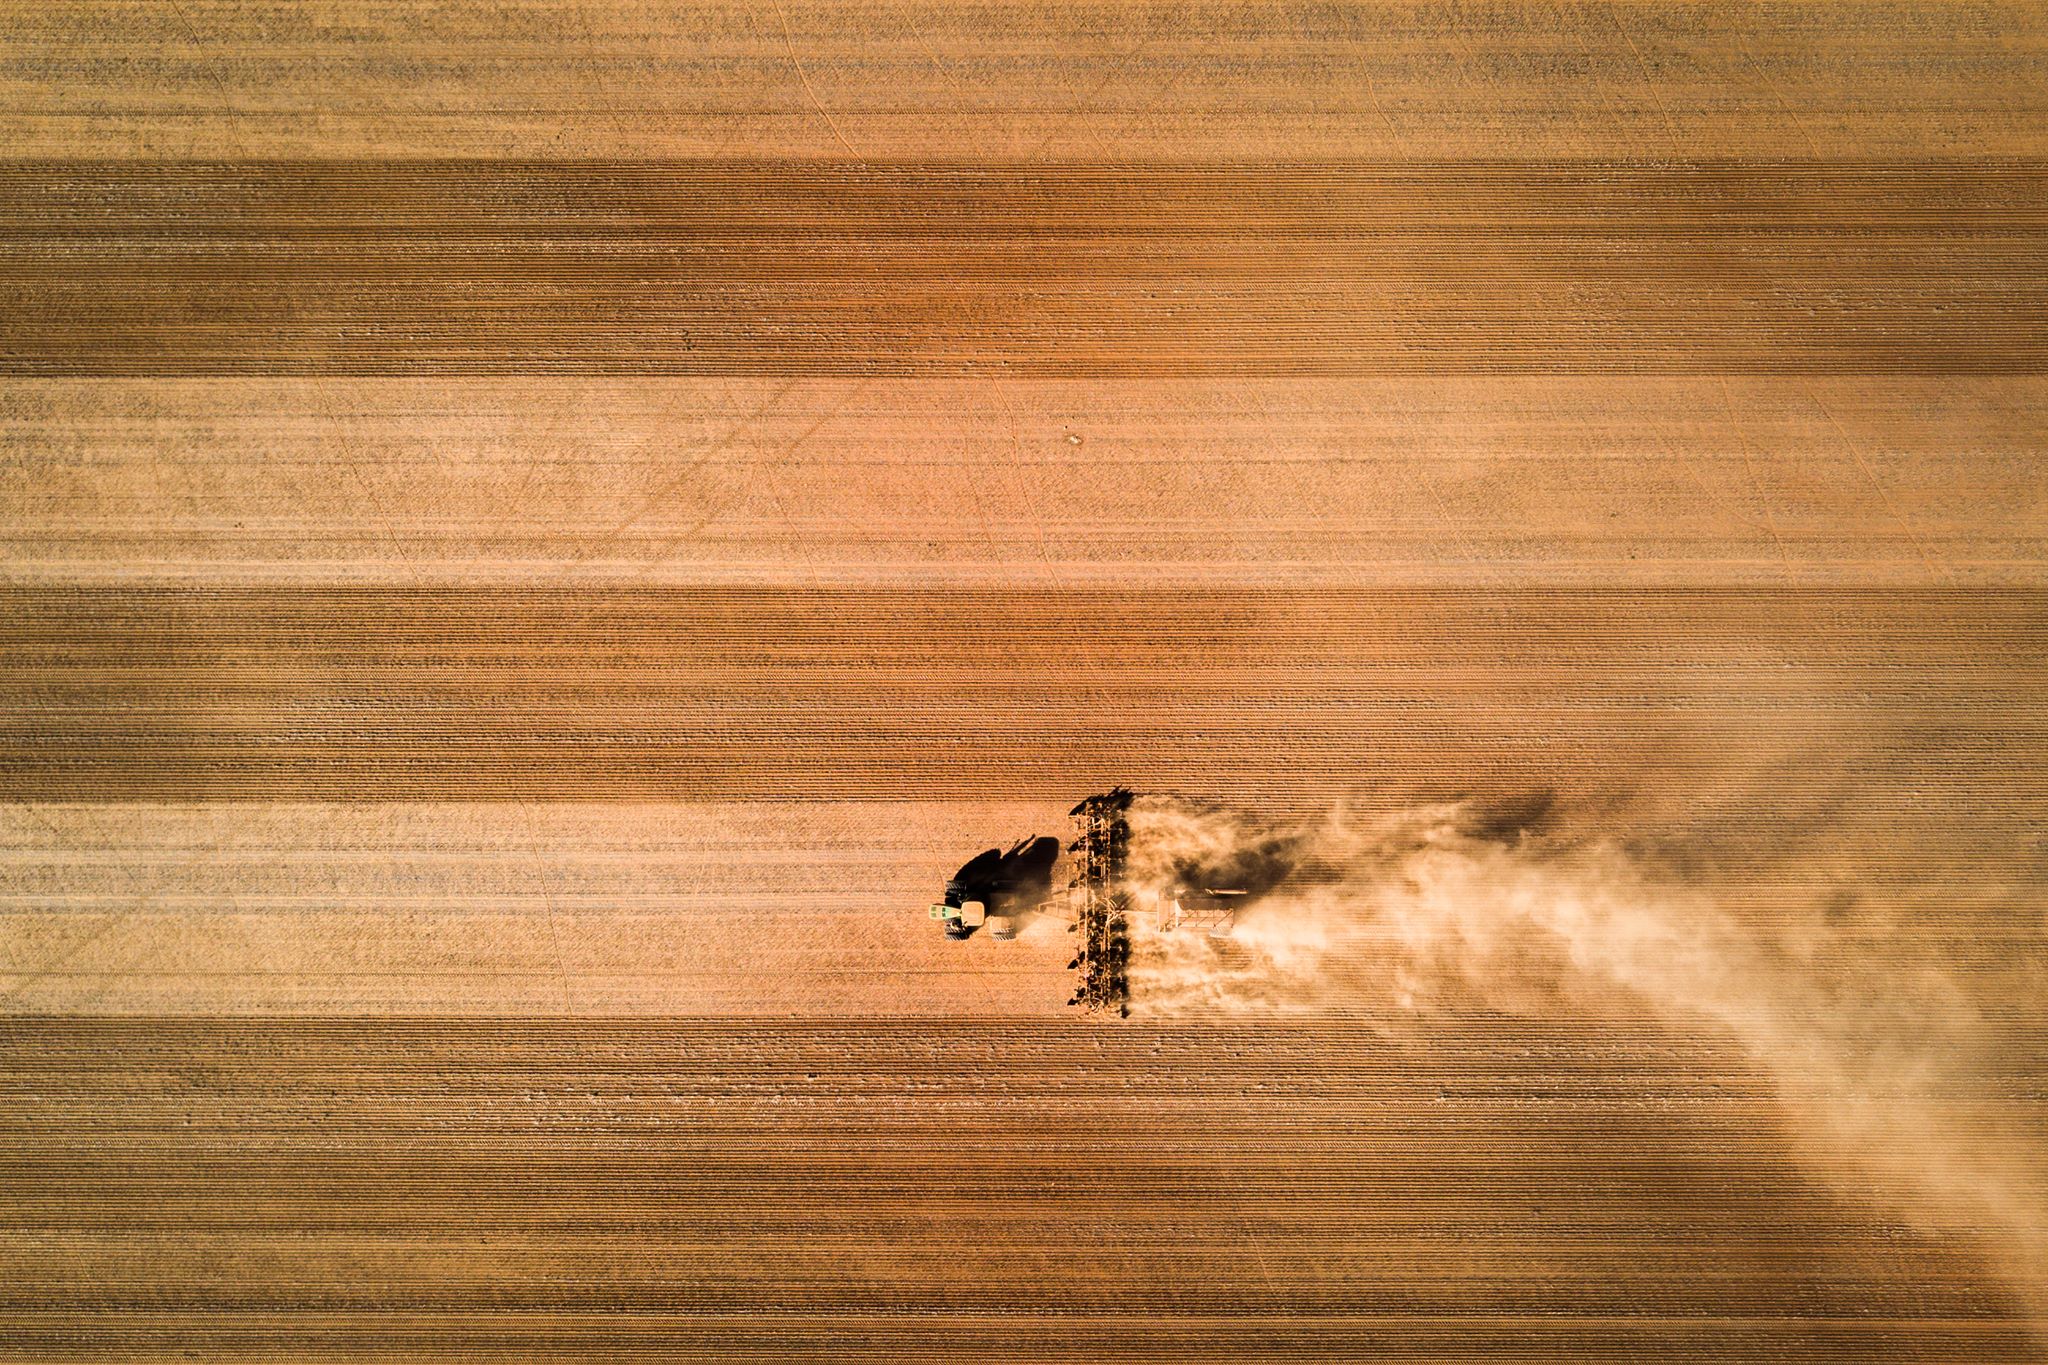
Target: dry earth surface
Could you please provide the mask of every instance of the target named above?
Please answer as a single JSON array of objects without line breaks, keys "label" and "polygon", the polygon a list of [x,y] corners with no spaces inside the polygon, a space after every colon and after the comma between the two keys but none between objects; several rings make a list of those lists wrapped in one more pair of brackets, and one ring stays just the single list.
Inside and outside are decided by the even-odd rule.
[{"label": "dry earth surface", "polygon": [[[2005,1361],[2048,1359],[2048,1033],[2048,492],[2048,12],[2033,4],[739,4],[0,1],[0,1358]],[[1696,1017],[1620,978],[1591,1009],[1356,995],[1309,1012],[1071,1018],[1062,927],[1042,918],[1013,943],[943,941],[921,909],[956,863],[1112,783],[1232,802],[1273,820],[1540,792],[1710,901],[1723,934],[1780,964],[1770,1048],[1738,1009]]]}]

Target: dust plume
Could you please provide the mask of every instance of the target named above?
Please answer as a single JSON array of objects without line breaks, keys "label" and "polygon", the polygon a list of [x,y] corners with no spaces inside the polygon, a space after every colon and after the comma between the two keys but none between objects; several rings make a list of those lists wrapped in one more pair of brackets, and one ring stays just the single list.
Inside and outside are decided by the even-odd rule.
[{"label": "dust plume", "polygon": [[[1850,875],[1853,817],[1833,811],[1833,863],[1811,837],[1765,851],[1723,830],[1719,848],[1701,830],[1633,829],[1620,811],[1573,812],[1542,798],[1510,802],[1442,800],[1335,809],[1310,820],[1278,823],[1221,805],[1144,796],[1131,809],[1130,867],[1135,895],[1131,981],[1134,1013],[1184,1015],[1346,1011],[1389,1021],[1450,1014],[1648,1020],[1733,1041],[1779,1091],[1793,1138],[1816,1172],[1859,1196],[1875,1196],[1924,1225],[1983,1238],[2034,1315],[2048,1311],[2048,1210],[2040,1134],[2013,1117],[2015,1093],[2041,1078],[2032,1030],[2002,1031],[1999,1002],[2025,1001],[2040,984],[2041,915],[2024,880],[1948,900],[2003,914],[2002,929],[2031,937],[1999,967],[1965,963],[1973,938],[1906,933],[1921,886],[1899,856],[1860,882]],[[1156,911],[1178,888],[1244,887],[1249,893],[1227,936],[1169,928]],[[1821,865],[1829,876],[1784,892],[1793,868]]]}]

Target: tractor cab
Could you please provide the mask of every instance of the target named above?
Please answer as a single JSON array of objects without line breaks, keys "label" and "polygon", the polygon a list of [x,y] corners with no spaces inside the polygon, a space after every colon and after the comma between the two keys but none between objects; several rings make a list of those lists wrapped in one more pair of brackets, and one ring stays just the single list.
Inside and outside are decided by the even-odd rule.
[{"label": "tractor cab", "polygon": [[966,939],[986,924],[992,938],[1004,940],[1015,938],[1021,917],[1038,909],[1050,895],[1054,866],[1061,848],[1058,839],[1027,836],[1005,850],[990,848],[970,859],[948,880],[942,899],[929,908],[930,918],[941,921],[949,939]]}]

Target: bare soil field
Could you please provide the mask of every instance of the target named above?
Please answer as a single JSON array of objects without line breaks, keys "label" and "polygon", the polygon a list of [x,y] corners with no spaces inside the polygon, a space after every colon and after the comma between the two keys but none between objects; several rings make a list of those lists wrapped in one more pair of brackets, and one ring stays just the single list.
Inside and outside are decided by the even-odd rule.
[{"label": "bare soil field", "polygon": [[[0,3],[0,1359],[566,1359],[2026,1361],[2048,1359],[2048,482],[2048,9],[2032,3],[1100,4],[391,0]],[[1075,1016],[1063,923],[950,943],[923,910],[969,853],[1063,825],[1076,799],[1119,783],[1150,793],[1145,837],[1285,849],[1308,867],[1220,938],[1142,939],[1130,1019]]]},{"label": "bare soil field", "polygon": [[0,1354],[49,1359],[196,1353],[215,1359],[775,1358],[1080,1360],[1376,1359],[1926,1361],[2025,1359],[2031,1348],[1967,1239],[1926,1233],[1833,1194],[1785,1154],[1768,1088],[1713,1047],[1635,1030],[1456,1022],[1403,1041],[1351,1024],[1126,1028],[985,1018],[969,1022],[744,1023],[10,1021],[0,1025],[0,1157],[10,1176]]}]

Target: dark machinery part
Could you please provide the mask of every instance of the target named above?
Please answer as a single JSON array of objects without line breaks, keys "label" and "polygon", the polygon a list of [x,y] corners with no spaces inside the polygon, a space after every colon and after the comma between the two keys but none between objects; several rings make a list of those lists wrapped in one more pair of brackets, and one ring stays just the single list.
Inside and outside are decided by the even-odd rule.
[{"label": "dark machinery part", "polygon": [[1129,912],[1130,894],[1124,877],[1129,841],[1128,813],[1133,797],[1128,789],[1117,788],[1082,801],[1070,813],[1076,822],[1077,836],[1068,849],[1076,856],[1073,883],[1078,913],[1074,930],[1080,938],[1074,965],[1080,977],[1071,1003],[1091,1012],[1112,1009],[1128,1017],[1130,994],[1128,972],[1130,952]]},{"label": "dark machinery part", "polygon": [[[1057,838],[1026,836],[1005,851],[990,847],[964,864],[947,883],[942,902],[933,908],[951,939],[969,938],[986,916],[993,938],[1014,938],[1018,918],[1040,906],[1050,893],[1054,867],[1061,847]],[[980,915],[972,918],[959,912],[968,906],[980,906]]]}]

